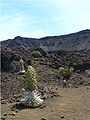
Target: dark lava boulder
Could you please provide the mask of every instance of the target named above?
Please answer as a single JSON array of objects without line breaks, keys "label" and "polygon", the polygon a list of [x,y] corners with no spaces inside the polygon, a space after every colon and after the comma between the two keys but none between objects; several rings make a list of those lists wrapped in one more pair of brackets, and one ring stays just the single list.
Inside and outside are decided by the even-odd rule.
[{"label": "dark lava boulder", "polygon": [[19,65],[18,61],[19,63],[20,58],[20,55],[15,53],[16,52],[8,48],[2,47],[1,50],[1,71],[4,72],[12,72],[10,71],[14,72],[12,71],[17,71],[19,67],[18,63]]}]

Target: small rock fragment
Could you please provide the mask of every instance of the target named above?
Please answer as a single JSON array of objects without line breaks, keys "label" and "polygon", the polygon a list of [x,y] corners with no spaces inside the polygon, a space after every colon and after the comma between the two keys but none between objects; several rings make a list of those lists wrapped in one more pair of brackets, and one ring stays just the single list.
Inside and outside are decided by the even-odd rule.
[{"label": "small rock fragment", "polygon": [[58,90],[58,88],[55,89]]},{"label": "small rock fragment", "polygon": [[49,120],[46,118],[41,118],[41,120]]},{"label": "small rock fragment", "polygon": [[10,98],[9,103],[13,103],[13,100],[11,99]]},{"label": "small rock fragment", "polygon": [[43,89],[44,92],[48,93],[49,91],[47,86],[46,85]]},{"label": "small rock fragment", "polygon": [[7,102],[5,101],[1,101],[1,104],[7,104]]},{"label": "small rock fragment", "polygon": [[20,102],[20,99],[17,99],[16,102]]},{"label": "small rock fragment", "polygon": [[13,111],[12,116],[15,116],[16,113],[15,114]]},{"label": "small rock fragment", "polygon": [[3,117],[2,116],[1,120],[5,120],[7,118]]},{"label": "small rock fragment", "polygon": [[6,112],[4,115],[5,116],[7,116]]},{"label": "small rock fragment", "polygon": [[64,115],[62,115],[61,118],[62,120],[64,117]]},{"label": "small rock fragment", "polygon": [[42,109],[47,106],[45,105],[41,105],[40,108]]},{"label": "small rock fragment", "polygon": [[53,112],[53,110],[50,111]]},{"label": "small rock fragment", "polygon": [[16,109],[15,112],[18,113],[18,109]]},{"label": "small rock fragment", "polygon": [[13,112],[8,115],[10,115],[15,116],[16,114],[17,113]]}]

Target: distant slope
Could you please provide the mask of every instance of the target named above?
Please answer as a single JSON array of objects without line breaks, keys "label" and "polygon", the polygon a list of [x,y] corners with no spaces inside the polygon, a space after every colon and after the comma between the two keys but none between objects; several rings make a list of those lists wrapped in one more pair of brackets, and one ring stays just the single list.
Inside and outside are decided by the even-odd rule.
[{"label": "distant slope", "polygon": [[18,36],[13,39],[9,39],[1,42],[1,46],[2,44],[3,46],[11,48],[11,49],[14,48],[14,49],[20,47],[27,49],[32,48],[41,48],[46,51],[64,50],[73,51],[79,51],[90,52],[90,30],[88,29],[86,30],[85,30],[78,32],[66,35],[56,36],[51,36],[38,39],[32,38],[27,38]]}]

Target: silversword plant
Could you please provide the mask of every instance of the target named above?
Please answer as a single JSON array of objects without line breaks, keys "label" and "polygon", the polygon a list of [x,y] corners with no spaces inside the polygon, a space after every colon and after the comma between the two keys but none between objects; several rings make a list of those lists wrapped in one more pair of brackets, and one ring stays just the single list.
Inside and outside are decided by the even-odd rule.
[{"label": "silversword plant", "polygon": [[23,58],[22,60],[21,58],[19,62],[20,66],[20,73],[25,73],[24,64]]},{"label": "silversword plant", "polygon": [[36,73],[35,69],[31,66],[29,66],[26,74],[26,88],[28,92],[27,93],[24,97],[25,98],[21,100],[21,103],[27,106],[36,107],[37,107],[42,104],[43,101],[40,96],[37,90],[37,86]]}]

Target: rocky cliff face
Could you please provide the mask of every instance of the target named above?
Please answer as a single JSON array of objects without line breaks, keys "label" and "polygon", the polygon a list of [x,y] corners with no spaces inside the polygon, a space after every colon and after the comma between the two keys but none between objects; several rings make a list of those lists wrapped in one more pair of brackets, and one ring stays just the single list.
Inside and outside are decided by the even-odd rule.
[{"label": "rocky cliff face", "polygon": [[6,47],[8,47],[12,49],[19,48],[21,47],[25,49],[37,48],[41,48],[46,51],[64,50],[73,51],[79,51],[90,52],[90,30],[84,30],[79,32],[66,35],[56,36],[51,36],[38,39],[32,38],[27,38],[18,36],[13,39],[9,39],[1,42],[1,46],[2,45]]}]

